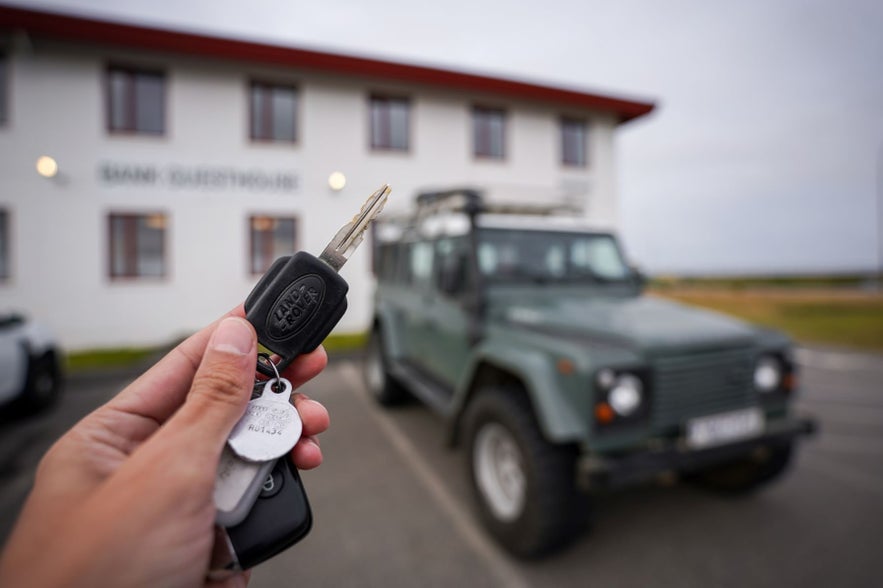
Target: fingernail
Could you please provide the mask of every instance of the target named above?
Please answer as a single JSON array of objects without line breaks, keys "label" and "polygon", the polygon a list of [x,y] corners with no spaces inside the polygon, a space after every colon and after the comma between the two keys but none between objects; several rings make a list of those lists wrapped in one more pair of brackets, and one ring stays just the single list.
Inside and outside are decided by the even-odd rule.
[{"label": "fingernail", "polygon": [[248,323],[243,319],[235,317],[230,317],[222,320],[213,335],[210,342],[210,347],[215,350],[226,352],[238,355],[251,354],[255,345],[253,331]]}]

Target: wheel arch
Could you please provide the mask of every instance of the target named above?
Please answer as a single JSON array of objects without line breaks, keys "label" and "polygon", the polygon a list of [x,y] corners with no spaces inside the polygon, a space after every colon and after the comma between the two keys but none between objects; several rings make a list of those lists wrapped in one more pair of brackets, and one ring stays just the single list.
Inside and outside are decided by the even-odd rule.
[{"label": "wheel arch", "polygon": [[469,404],[484,386],[507,386],[518,392],[527,403],[543,435],[551,443],[573,443],[585,439],[588,432],[585,421],[571,409],[563,397],[555,392],[557,388],[553,369],[542,354],[509,348],[504,354],[486,351],[475,356],[466,371],[453,399],[447,441],[452,447],[460,443],[463,416]]}]

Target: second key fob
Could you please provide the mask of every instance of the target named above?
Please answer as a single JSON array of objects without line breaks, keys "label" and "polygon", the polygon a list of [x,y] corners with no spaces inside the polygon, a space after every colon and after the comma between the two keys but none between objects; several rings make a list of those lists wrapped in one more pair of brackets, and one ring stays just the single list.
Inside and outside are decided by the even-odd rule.
[{"label": "second key fob", "polygon": [[220,568],[230,571],[246,570],[276,555],[299,541],[307,535],[312,525],[312,515],[306,494],[297,470],[292,462],[290,453],[276,461],[274,468],[267,477],[251,510],[242,522],[232,527],[218,529],[219,536],[216,540],[216,551],[220,540],[226,545],[225,562],[218,561],[216,552],[212,568]]}]

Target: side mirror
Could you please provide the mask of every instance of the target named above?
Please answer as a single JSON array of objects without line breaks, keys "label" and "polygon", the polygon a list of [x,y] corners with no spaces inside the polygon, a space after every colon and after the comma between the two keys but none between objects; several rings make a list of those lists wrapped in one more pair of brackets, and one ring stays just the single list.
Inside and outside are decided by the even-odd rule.
[{"label": "side mirror", "polygon": [[632,278],[632,280],[637,287],[642,290],[646,287],[648,280],[647,276],[636,266],[630,266]]}]

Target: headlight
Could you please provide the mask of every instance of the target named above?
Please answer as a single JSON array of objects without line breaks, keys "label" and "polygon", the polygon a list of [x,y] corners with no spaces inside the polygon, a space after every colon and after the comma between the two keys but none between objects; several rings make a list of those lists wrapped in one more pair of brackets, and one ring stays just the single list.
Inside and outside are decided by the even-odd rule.
[{"label": "headlight", "polygon": [[760,357],[755,365],[754,376],[754,385],[757,390],[761,392],[770,392],[778,389],[782,380],[782,366],[778,359],[768,355]]},{"label": "headlight", "polygon": [[619,416],[627,417],[635,413],[641,405],[643,398],[643,386],[641,380],[636,376],[629,374],[621,374],[616,378],[612,388],[608,394],[608,400],[611,407]]}]

